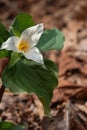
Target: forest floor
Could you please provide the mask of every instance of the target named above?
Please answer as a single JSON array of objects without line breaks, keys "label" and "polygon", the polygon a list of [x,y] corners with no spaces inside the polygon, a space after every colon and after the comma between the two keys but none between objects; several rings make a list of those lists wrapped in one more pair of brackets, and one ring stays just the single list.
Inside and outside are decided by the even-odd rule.
[{"label": "forest floor", "polygon": [[[67,121],[70,126],[70,128],[67,127],[65,130],[87,130],[87,1],[85,0],[50,0],[19,0],[21,1],[15,0],[0,0],[0,21],[7,27],[9,26],[12,20],[19,12],[26,12],[31,15],[36,23],[44,23],[45,28],[47,29],[55,27],[62,31],[63,32],[65,36],[65,40],[64,47],[61,52],[57,51],[49,51],[45,53],[46,56],[57,64],[59,69],[59,75],[58,73],[59,82],[58,87],[54,90],[53,95],[53,96],[50,107],[51,107],[51,113],[54,117],[51,119],[47,117],[47,119],[45,116],[43,123],[42,122],[43,130],[60,130],[60,123],[62,123],[62,127],[64,128]],[[13,94],[7,91],[6,91],[3,97],[2,102],[0,105],[0,119],[5,120],[12,121],[19,124],[25,124],[26,126],[26,130],[42,130],[41,126],[41,122],[44,115],[43,109],[42,105],[38,99],[36,95],[30,95],[26,93],[22,94]],[[67,118],[65,124],[65,119],[68,112],[69,121]]]}]

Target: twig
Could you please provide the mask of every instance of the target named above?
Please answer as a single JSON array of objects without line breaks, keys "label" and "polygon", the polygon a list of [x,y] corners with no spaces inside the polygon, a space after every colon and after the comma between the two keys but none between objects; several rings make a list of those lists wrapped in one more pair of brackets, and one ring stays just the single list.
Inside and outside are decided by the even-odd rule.
[{"label": "twig", "polygon": [[0,89],[0,102],[1,102],[5,89],[4,85],[2,84],[1,88]]}]

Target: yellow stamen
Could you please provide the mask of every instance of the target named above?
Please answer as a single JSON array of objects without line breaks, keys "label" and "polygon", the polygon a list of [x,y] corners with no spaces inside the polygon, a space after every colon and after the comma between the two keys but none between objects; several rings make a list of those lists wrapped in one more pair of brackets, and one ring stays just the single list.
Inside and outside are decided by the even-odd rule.
[{"label": "yellow stamen", "polygon": [[30,47],[29,43],[27,41],[23,40],[18,44],[18,48],[20,51],[24,51],[24,52],[28,51],[28,50]]}]

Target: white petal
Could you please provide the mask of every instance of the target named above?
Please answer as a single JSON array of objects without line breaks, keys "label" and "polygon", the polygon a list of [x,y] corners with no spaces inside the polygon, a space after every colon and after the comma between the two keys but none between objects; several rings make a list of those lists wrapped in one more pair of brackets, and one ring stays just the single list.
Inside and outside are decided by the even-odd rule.
[{"label": "white petal", "polygon": [[38,42],[40,38],[42,33],[43,33],[43,27],[44,29],[43,24],[38,24],[38,25],[30,27],[31,28],[28,28],[22,32],[20,39],[21,41],[23,39],[28,41],[31,47],[34,47]]},{"label": "white petal", "polygon": [[17,43],[18,45],[19,38],[15,36],[11,36],[13,37],[8,38],[6,42],[3,42],[2,47],[1,45],[1,49],[12,50],[18,52],[17,47]]},{"label": "white petal", "polygon": [[44,64],[43,57],[39,50],[37,50],[39,49],[35,47],[31,49],[26,53],[24,53],[25,57],[28,59],[30,59],[36,62],[38,62],[42,64]]}]

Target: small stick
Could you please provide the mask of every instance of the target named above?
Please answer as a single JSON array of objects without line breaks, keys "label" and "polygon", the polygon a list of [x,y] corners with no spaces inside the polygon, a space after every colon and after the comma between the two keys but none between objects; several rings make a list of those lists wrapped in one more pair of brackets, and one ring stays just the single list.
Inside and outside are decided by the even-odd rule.
[{"label": "small stick", "polygon": [[0,102],[1,102],[5,89],[4,85],[2,84],[1,88],[0,89]]}]

